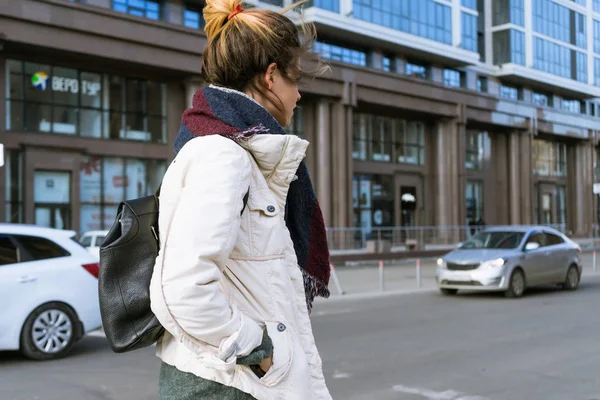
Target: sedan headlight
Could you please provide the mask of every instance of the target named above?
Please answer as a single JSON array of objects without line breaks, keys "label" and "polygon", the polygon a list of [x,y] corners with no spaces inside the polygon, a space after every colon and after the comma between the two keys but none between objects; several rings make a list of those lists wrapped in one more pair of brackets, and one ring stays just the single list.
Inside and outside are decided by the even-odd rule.
[{"label": "sedan headlight", "polygon": [[501,267],[505,264],[506,260],[502,258],[498,258],[498,259],[491,260],[482,262],[480,266],[484,268],[487,267],[492,268],[496,268]]},{"label": "sedan headlight", "polygon": [[442,259],[441,258],[437,259],[437,266],[441,268],[446,268],[447,266],[446,262]]}]

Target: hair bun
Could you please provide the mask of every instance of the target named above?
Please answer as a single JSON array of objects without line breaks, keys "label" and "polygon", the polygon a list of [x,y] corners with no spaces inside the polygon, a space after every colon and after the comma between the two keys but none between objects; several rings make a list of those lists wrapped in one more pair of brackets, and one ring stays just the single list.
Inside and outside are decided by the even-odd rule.
[{"label": "hair bun", "polygon": [[242,0],[206,0],[206,5],[203,10],[203,17],[206,23],[204,30],[209,41],[213,39],[227,21],[230,14],[239,6],[241,6]]}]

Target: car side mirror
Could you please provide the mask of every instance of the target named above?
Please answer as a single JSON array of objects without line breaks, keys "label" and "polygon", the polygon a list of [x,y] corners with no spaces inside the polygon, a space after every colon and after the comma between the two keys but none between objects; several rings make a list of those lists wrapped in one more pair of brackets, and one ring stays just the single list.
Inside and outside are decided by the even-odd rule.
[{"label": "car side mirror", "polygon": [[540,244],[535,242],[530,242],[526,244],[525,248],[525,252],[530,252],[536,250],[540,248]]}]

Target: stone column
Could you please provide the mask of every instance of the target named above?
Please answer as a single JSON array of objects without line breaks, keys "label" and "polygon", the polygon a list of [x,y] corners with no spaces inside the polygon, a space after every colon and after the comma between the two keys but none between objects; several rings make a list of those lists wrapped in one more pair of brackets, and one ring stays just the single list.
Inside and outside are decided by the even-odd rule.
[{"label": "stone column", "polygon": [[520,178],[522,171],[520,167],[521,162],[520,151],[521,132],[517,131],[513,131],[508,136],[508,179],[509,223],[513,225],[520,224],[522,220],[521,215],[521,195],[522,189],[520,181]]},{"label": "stone column", "polygon": [[[464,213],[464,193],[460,194],[461,182],[464,178],[464,158],[459,155],[461,132],[464,138],[464,125],[457,120],[440,120],[434,128],[435,144],[435,152],[434,161],[435,169],[434,176],[435,188],[434,192],[436,196],[432,200],[435,204],[434,220],[435,225],[445,227],[462,225],[459,220]],[[442,242],[455,243],[460,240],[458,231],[454,232],[445,229],[440,231],[439,237]],[[462,166],[458,164],[462,161]]]},{"label": "stone column", "polygon": [[332,151],[333,169],[332,167],[333,183],[332,203],[333,209],[333,227],[348,227],[347,212],[347,208],[351,206],[348,202],[348,185],[347,174],[349,173],[347,165],[347,140],[352,137],[348,135],[348,127],[346,124],[346,112],[345,107],[340,101],[332,106],[332,127],[333,139]]},{"label": "stone column", "polygon": [[533,178],[532,151],[532,135],[528,132],[520,133],[520,153],[519,157],[520,161],[520,168],[519,172],[521,183],[519,194],[521,207],[520,208],[520,224],[530,224],[533,222],[532,213],[533,209],[532,208]]},{"label": "stone column", "polygon": [[593,194],[592,190],[594,181],[593,172],[593,147],[591,141],[582,141],[572,146],[569,152],[568,163],[567,168],[569,172],[569,186],[567,194],[567,207],[569,211],[568,229],[572,231],[575,236],[580,237],[591,234],[593,221]]},{"label": "stone column", "polygon": [[317,195],[322,210],[325,224],[328,228],[332,223],[331,204],[332,200],[331,195],[331,176],[332,172],[331,163],[331,122],[330,103],[324,100],[319,100],[317,104],[316,120],[317,124],[316,135],[317,133],[317,166],[316,170],[317,178]]}]

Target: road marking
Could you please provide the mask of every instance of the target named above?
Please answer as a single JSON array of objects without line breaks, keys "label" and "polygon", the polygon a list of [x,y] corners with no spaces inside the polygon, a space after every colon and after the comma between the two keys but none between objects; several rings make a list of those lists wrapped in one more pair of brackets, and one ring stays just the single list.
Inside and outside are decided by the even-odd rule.
[{"label": "road marking", "polygon": [[340,310],[322,311],[317,311],[312,314],[313,317],[330,315],[344,314],[351,313],[355,311],[357,311],[353,309],[338,309]]},{"label": "road marking", "polygon": [[395,385],[393,388],[394,391],[407,394],[412,394],[421,396],[428,400],[490,400],[484,397],[478,396],[473,396],[452,390],[447,390],[442,392],[438,392],[423,388],[408,387],[401,385]]},{"label": "road marking", "polygon": [[351,375],[347,373],[341,372],[337,370],[335,370],[332,377],[334,379],[345,379],[350,377]]}]

